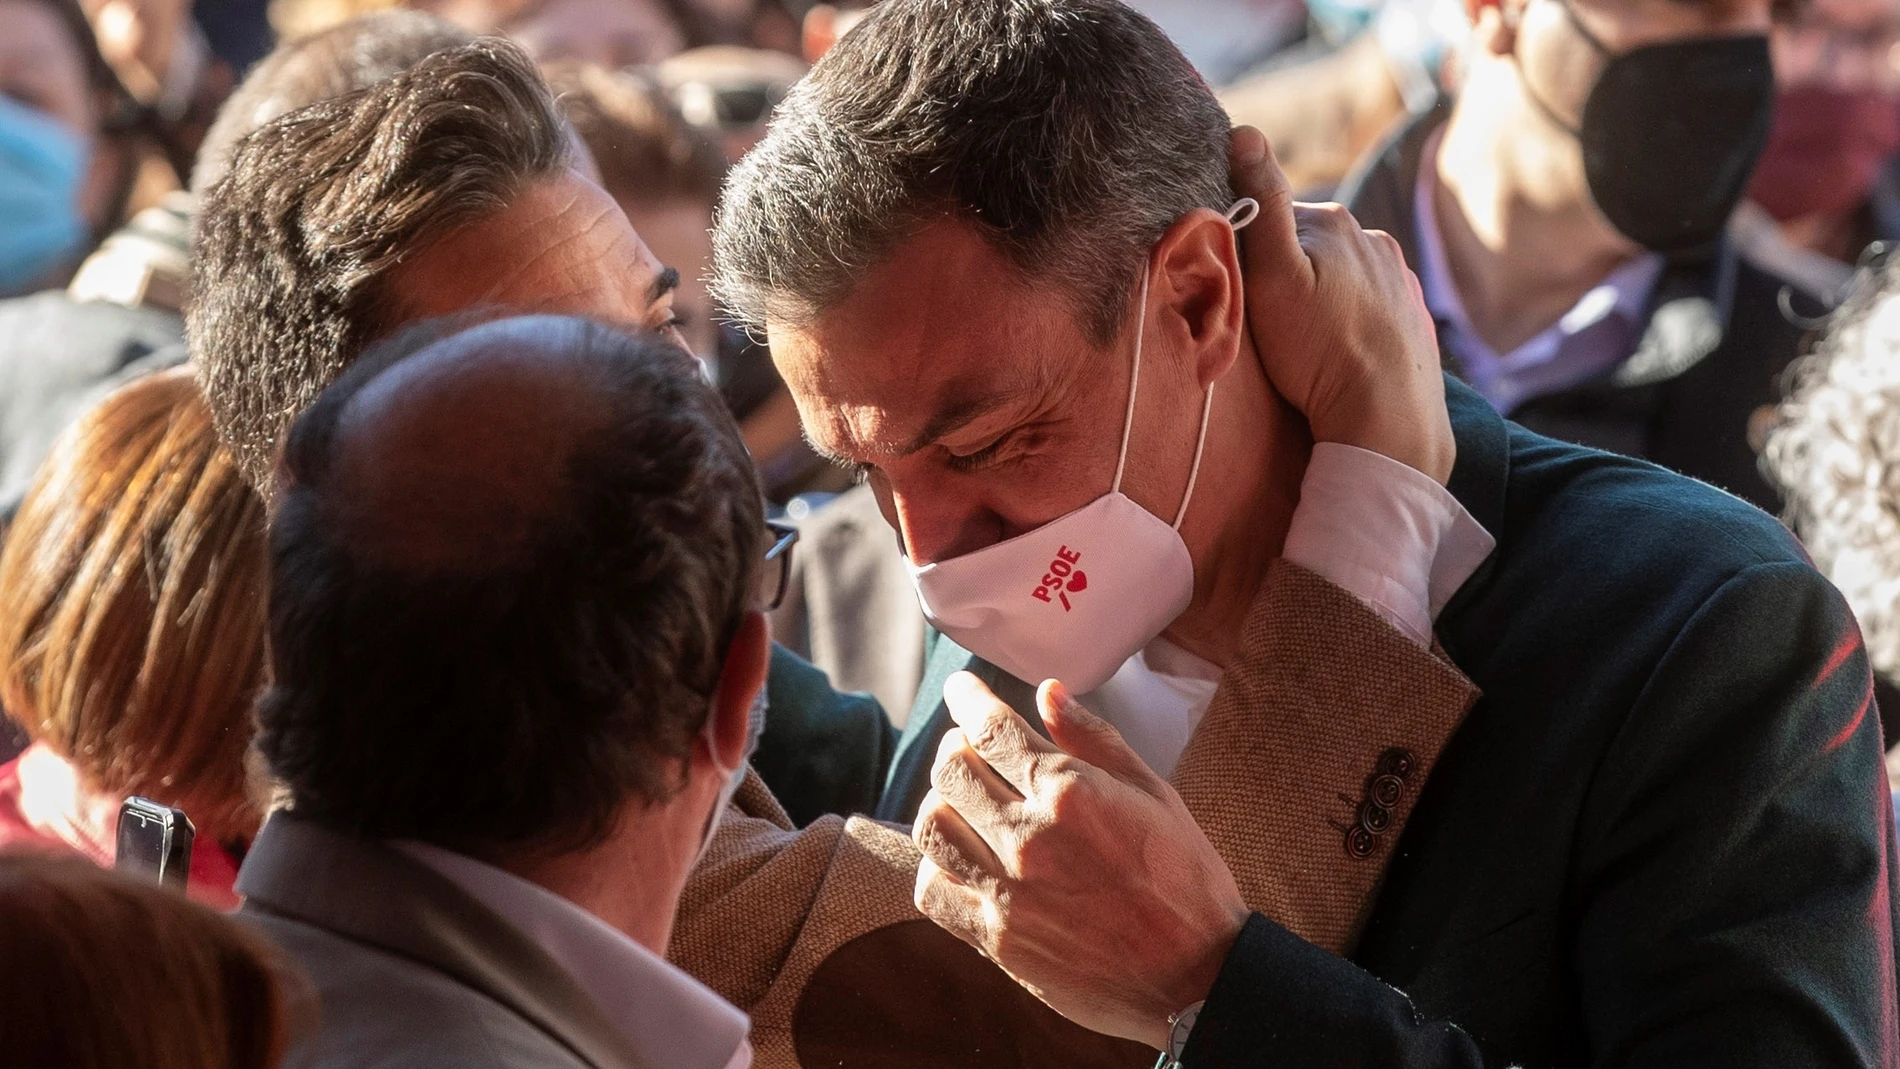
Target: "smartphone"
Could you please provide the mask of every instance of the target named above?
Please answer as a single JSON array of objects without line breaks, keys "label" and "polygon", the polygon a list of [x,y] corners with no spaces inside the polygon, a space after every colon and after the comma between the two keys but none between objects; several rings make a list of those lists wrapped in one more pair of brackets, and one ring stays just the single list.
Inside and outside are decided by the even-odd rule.
[{"label": "smartphone", "polygon": [[181,891],[186,888],[195,829],[183,810],[135,796],[127,798],[121,807],[118,824],[115,869],[138,874]]}]

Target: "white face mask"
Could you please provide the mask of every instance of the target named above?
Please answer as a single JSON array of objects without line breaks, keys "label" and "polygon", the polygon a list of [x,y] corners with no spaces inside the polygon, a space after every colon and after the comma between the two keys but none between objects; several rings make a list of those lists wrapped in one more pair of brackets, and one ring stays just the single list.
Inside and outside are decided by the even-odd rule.
[{"label": "white face mask", "polygon": [[[703,858],[712,841],[725,811],[744,780],[751,756],[755,753],[765,726],[768,707],[767,686],[762,683],[749,709],[748,733],[743,757],[729,775],[707,819],[695,865]],[[703,734],[709,753],[716,753],[714,717],[709,713]]]},{"label": "white face mask", "polygon": [[[905,561],[927,621],[958,644],[1027,683],[1059,678],[1073,693],[1088,693],[1107,681],[1128,658],[1148,644],[1188,607],[1193,593],[1194,565],[1179,531],[1197,480],[1211,408],[1213,386],[1207,388],[1193,463],[1179,508],[1171,525],[1121,493],[1140,375],[1148,280],[1144,264],[1131,385],[1115,476],[1109,493],[1033,531],[961,556],[920,566]],[[1227,212],[1236,231],[1258,215],[1259,205],[1243,198]]]}]

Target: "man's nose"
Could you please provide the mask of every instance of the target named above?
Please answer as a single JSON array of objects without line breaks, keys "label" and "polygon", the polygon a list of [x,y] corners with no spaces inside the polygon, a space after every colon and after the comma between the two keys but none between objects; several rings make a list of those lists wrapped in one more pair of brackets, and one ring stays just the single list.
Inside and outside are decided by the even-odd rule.
[{"label": "man's nose", "polygon": [[1001,518],[976,498],[948,487],[934,491],[907,492],[893,487],[889,496],[890,508],[907,554],[913,563],[920,565],[951,559],[972,552],[1002,540],[1004,524]]}]

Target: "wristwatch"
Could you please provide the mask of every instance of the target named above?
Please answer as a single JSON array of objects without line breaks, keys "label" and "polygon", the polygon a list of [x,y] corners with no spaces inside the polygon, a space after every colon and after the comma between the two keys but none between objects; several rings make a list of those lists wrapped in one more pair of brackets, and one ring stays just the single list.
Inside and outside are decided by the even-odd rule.
[{"label": "wristwatch", "polygon": [[1154,1069],[1183,1069],[1181,1059],[1200,1012],[1206,1003],[1202,999],[1168,1017],[1169,1033],[1167,1047],[1161,1054]]}]

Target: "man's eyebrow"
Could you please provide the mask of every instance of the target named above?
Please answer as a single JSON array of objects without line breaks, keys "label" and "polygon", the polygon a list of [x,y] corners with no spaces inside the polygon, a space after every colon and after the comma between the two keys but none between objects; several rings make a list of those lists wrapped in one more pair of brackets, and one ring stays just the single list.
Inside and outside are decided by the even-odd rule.
[{"label": "man's eyebrow", "polygon": [[898,455],[907,456],[934,444],[968,425],[1017,401],[1021,395],[1018,390],[1000,390],[981,395],[955,397],[936,414],[917,436],[902,447]]},{"label": "man's eyebrow", "polygon": [[680,281],[680,273],[676,268],[668,267],[662,270],[650,286],[648,299],[650,303],[655,302],[668,293],[678,288]]},{"label": "man's eyebrow", "polygon": [[[916,437],[888,453],[894,457],[907,457],[933,444],[963,427],[1016,401],[1021,395],[1019,391],[997,391],[978,397],[967,397],[951,401]],[[839,454],[815,438],[808,428],[802,428],[802,434],[808,446],[823,459],[836,465],[862,472],[870,470],[874,465]]]}]

